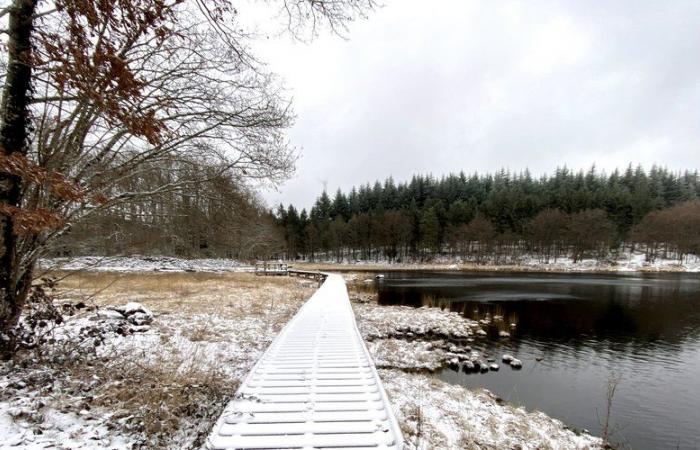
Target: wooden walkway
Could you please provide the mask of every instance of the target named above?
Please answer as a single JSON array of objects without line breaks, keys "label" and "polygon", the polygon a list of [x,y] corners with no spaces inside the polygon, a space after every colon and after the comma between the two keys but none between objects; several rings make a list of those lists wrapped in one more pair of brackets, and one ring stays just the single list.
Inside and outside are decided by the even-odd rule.
[{"label": "wooden walkway", "polygon": [[226,408],[207,441],[208,448],[220,450],[263,449],[331,449],[378,450],[401,449],[403,445],[401,433],[393,414],[371,358],[357,328],[344,281],[340,275],[327,275],[326,281],[283,329],[243,382],[234,399]]}]

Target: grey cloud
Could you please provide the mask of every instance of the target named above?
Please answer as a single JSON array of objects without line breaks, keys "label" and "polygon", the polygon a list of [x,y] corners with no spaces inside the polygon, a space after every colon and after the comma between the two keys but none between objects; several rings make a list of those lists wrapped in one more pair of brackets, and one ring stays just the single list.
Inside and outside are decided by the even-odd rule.
[{"label": "grey cloud", "polygon": [[397,180],[406,180],[414,173],[432,173],[437,176],[452,171],[493,171],[503,167],[543,174],[563,164],[582,169],[594,163],[605,170],[640,163],[647,166],[657,162],[675,169],[698,168],[700,158],[696,149],[700,135],[700,3],[693,1],[556,2],[547,0],[522,2],[388,0],[379,12],[351,27],[348,41],[327,35],[308,45],[279,40],[266,45],[262,53],[293,92],[298,120],[290,135],[292,142],[304,149],[297,176],[278,191],[265,194],[269,203],[289,202],[308,207],[322,188],[321,180],[327,180],[329,191],[392,176]]}]

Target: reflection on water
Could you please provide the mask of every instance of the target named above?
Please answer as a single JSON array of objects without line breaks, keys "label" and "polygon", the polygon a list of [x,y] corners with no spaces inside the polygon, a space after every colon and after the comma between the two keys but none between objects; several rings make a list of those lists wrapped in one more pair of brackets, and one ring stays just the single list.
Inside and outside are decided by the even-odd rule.
[{"label": "reflection on water", "polygon": [[[544,411],[576,428],[586,428],[599,435],[607,382],[612,373],[622,376],[613,407],[613,418],[617,428],[616,439],[636,449],[700,449],[700,337],[700,277],[692,274],[655,274],[613,275],[585,274],[483,274],[413,272],[387,274],[387,278],[378,284],[380,303],[447,308],[474,319],[497,316],[504,317],[488,331],[493,340],[483,343],[483,351],[495,357],[506,352],[515,354],[525,363],[522,371],[503,370],[480,375],[445,370],[439,376],[447,381],[474,387],[485,387],[513,402]],[[496,338],[498,331],[508,328],[514,338],[505,342]],[[514,329],[510,329],[510,323],[518,323]]]}]

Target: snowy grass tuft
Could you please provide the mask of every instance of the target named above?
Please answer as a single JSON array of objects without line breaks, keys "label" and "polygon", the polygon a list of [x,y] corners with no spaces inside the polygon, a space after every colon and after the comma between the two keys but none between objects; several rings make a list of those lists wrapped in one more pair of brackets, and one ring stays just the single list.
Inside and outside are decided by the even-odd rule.
[{"label": "snowy grass tuft", "polygon": [[559,421],[539,412],[528,412],[524,409],[501,404],[497,398],[486,390],[471,391],[459,386],[451,385],[426,375],[406,373],[398,370],[379,370],[380,375],[403,432],[407,449],[479,450],[518,449],[524,450],[547,449],[587,450],[602,449],[602,440],[587,434],[577,434],[567,428]]}]

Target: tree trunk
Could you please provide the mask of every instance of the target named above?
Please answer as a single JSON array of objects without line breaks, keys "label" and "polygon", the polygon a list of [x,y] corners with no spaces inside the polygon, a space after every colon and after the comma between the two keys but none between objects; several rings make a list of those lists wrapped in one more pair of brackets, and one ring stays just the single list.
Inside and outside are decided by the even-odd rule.
[{"label": "tree trunk", "polygon": [[[14,0],[9,11],[8,47],[8,62],[3,95],[0,107],[0,149],[6,157],[18,153],[26,156],[29,146],[30,122],[28,107],[31,85],[31,38],[33,27],[33,19],[36,7],[36,0]],[[32,267],[20,267],[18,251],[18,237],[13,228],[13,217],[3,214],[0,218],[0,233],[2,237],[2,252],[0,259],[0,353],[4,353],[8,349],[10,333],[17,322],[28,293],[32,276]],[[13,207],[20,207],[22,202],[20,177],[0,170],[0,202]]]}]

